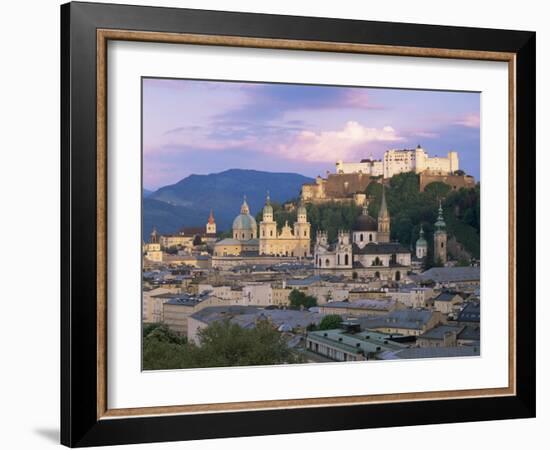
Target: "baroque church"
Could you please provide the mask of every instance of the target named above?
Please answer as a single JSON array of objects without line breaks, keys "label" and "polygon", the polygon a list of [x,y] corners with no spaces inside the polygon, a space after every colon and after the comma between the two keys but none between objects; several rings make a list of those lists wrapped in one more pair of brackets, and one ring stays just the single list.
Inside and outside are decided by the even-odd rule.
[{"label": "baroque church", "polygon": [[298,257],[302,258],[311,256],[310,239],[311,226],[307,219],[307,210],[301,202],[297,210],[297,219],[292,228],[287,222],[279,232],[273,213],[273,209],[268,193],[265,205],[263,209],[262,220],[259,225],[259,237],[257,223],[254,217],[250,214],[250,210],[245,197],[239,215],[233,220],[233,237],[216,242],[214,246],[214,256],[266,256],[289,257]]},{"label": "baroque church", "polygon": [[317,236],[314,252],[314,266],[320,272],[331,272],[338,269],[357,273],[363,276],[395,280],[399,281],[411,268],[411,255],[410,251],[397,242],[390,242],[390,217],[386,201],[384,188],[377,221],[368,214],[368,205],[363,206],[362,214],[357,218],[350,236],[350,232],[340,231],[336,243],[329,243],[326,232],[320,231]]}]

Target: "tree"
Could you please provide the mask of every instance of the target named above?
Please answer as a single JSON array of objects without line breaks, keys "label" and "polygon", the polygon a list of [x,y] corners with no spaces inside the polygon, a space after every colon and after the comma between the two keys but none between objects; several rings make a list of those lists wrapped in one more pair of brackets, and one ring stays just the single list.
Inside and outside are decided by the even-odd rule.
[{"label": "tree", "polygon": [[306,309],[317,305],[317,300],[315,297],[306,295],[306,294],[294,288],[289,295],[290,304],[292,308],[298,309],[302,307],[306,308]]},{"label": "tree", "polygon": [[150,335],[144,340],[143,366],[145,370],[190,368],[282,364],[303,362],[301,356],[295,354],[286,344],[284,337],[266,320],[259,320],[254,328],[245,329],[227,319],[223,321],[214,322],[207,327],[199,330],[198,334],[199,346],[192,342],[176,343],[159,340]]},{"label": "tree", "polygon": [[334,314],[324,316],[319,325],[319,329],[322,330],[326,330],[337,329],[341,327],[342,319],[340,315]]}]

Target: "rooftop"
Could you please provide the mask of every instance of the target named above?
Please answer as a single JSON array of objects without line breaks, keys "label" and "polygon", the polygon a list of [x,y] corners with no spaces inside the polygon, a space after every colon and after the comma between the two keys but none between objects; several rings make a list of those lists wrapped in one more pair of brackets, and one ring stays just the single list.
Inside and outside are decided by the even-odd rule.
[{"label": "rooftop", "polygon": [[353,334],[348,333],[341,329],[334,330],[325,330],[309,332],[307,338],[311,340],[327,344],[333,347],[338,348],[350,353],[374,353],[382,351],[394,351],[406,348],[406,346],[390,340],[388,334],[380,333],[373,331],[365,331]]},{"label": "rooftop", "polygon": [[434,298],[434,301],[448,302],[453,300],[458,294],[452,292],[444,291],[445,292],[441,292],[438,296]]},{"label": "rooftop", "polygon": [[455,347],[431,347],[417,348],[419,347],[410,348],[394,351],[389,351],[381,353],[379,357],[386,360],[391,359],[411,359],[432,358],[478,356],[480,355],[480,350],[479,346],[457,346]]},{"label": "rooftop", "polygon": [[205,308],[191,315],[191,317],[202,322],[207,324],[218,321],[229,320],[244,328],[249,328],[255,326],[256,321],[263,318],[268,320],[275,326],[283,331],[300,327],[304,328],[311,324],[318,324],[324,315],[314,313],[306,310],[302,311],[298,310],[282,309],[266,309],[254,306],[232,306],[215,306]]},{"label": "rooftop", "polygon": [[450,282],[473,281],[480,281],[480,266],[476,267],[433,267],[420,274],[419,277],[424,280],[432,280],[438,282]]},{"label": "rooftop", "polygon": [[457,321],[460,322],[480,322],[480,304],[478,303],[470,302],[465,304],[465,307],[461,311],[458,316]]},{"label": "rooftop", "polygon": [[329,302],[325,304],[321,305],[322,307],[339,308],[344,308],[376,310],[388,311],[394,307],[396,302],[392,300],[362,299],[349,302],[345,301],[337,301]]},{"label": "rooftop", "polygon": [[373,254],[382,254],[405,253],[410,254],[410,251],[397,242],[392,242],[388,243],[370,243],[366,244],[362,249],[357,244],[353,243],[353,254],[364,254],[368,255]]},{"label": "rooftop", "polygon": [[425,309],[406,309],[402,310],[395,310],[385,315],[372,318],[360,318],[361,327],[365,329],[387,328],[386,327],[422,330],[430,320],[432,318],[433,312]]},{"label": "rooftop", "polygon": [[449,332],[453,333],[457,335],[466,327],[462,326],[444,325],[439,325],[431,329],[420,335],[419,338],[434,340],[441,340],[444,338],[445,334]]}]

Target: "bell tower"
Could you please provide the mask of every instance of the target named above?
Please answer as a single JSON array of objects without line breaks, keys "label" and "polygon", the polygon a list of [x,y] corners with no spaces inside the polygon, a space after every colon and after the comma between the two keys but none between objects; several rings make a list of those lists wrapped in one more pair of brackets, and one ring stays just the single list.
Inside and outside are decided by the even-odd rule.
[{"label": "bell tower", "polygon": [[259,238],[259,254],[274,254],[273,242],[276,242],[277,236],[277,224],[273,217],[273,208],[270,202],[269,190],[266,196],[266,202],[263,211],[262,220],[259,226],[260,231]]},{"label": "bell tower", "polygon": [[216,225],[212,210],[210,210],[210,213],[207,224],[206,225],[206,234],[216,234]]},{"label": "bell tower", "polygon": [[434,234],[434,263],[438,263],[445,264],[447,261],[447,237],[446,224],[443,217],[443,213],[442,206],[440,201],[437,220],[434,225],[435,229]]}]

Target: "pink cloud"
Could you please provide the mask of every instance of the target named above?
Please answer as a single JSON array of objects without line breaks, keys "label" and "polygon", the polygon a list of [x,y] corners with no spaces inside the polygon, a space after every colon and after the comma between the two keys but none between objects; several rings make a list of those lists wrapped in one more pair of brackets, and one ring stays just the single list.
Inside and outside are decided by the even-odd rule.
[{"label": "pink cloud", "polygon": [[471,114],[469,114],[465,116],[459,120],[454,122],[457,125],[459,125],[470,128],[479,128],[480,126],[480,118],[479,114],[475,113]]},{"label": "pink cloud", "polygon": [[378,142],[395,142],[405,140],[390,126],[386,126],[382,128],[369,128],[362,125],[355,121],[348,121],[343,129],[334,131],[322,131],[318,133],[311,131],[302,131],[288,144],[283,144],[279,145],[278,150],[280,155],[288,159],[301,160],[319,162],[332,162],[339,159],[352,159],[359,147],[363,150],[371,144]]}]

